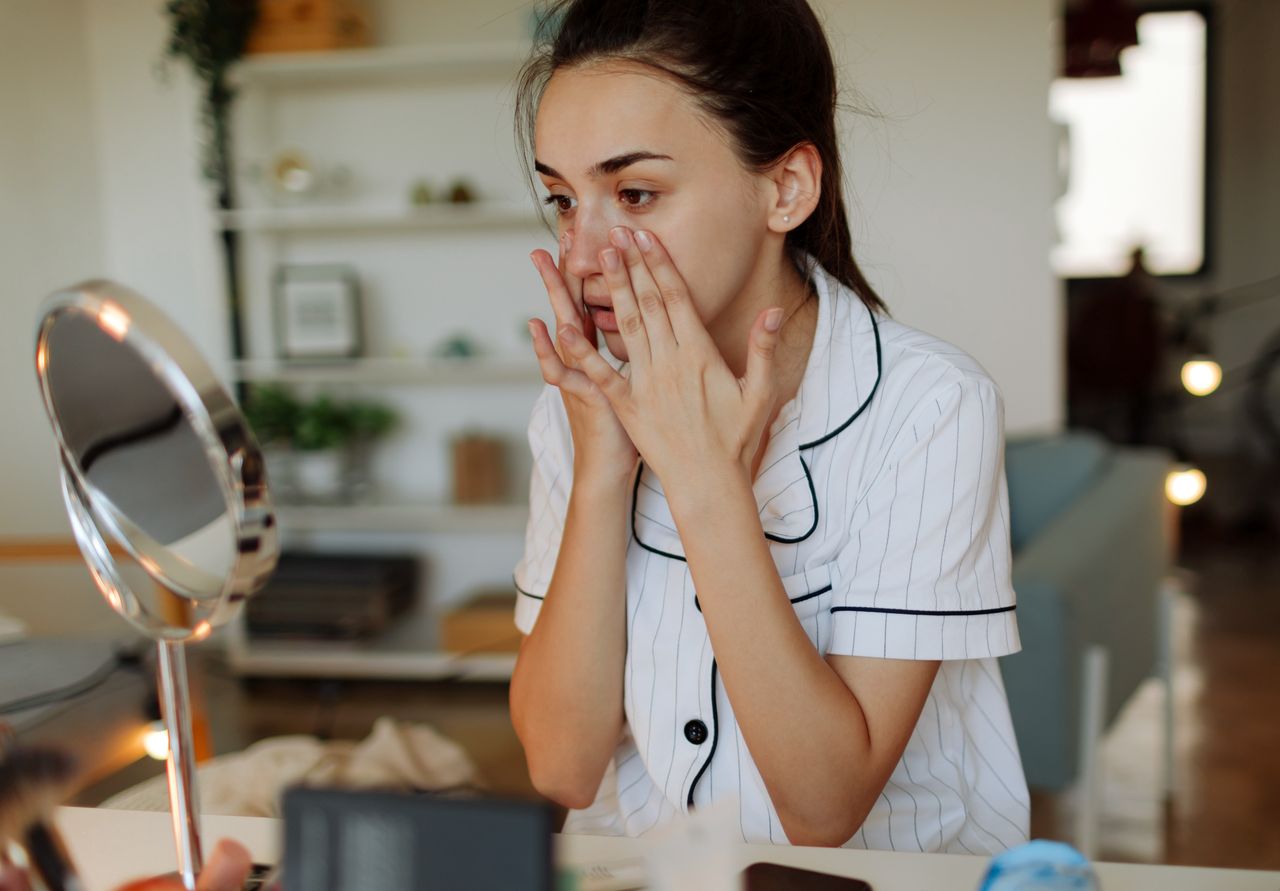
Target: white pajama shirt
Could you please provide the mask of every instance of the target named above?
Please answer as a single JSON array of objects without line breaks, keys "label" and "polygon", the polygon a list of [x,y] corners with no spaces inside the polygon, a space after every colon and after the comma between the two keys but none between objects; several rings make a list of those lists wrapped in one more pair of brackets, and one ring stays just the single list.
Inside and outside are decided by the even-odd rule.
[{"label": "white pajama shirt", "polygon": [[[814,341],[800,389],[775,420],[754,489],[760,516],[784,588],[813,646],[822,654],[943,661],[903,755],[868,817],[845,847],[990,854],[1028,838],[1029,799],[996,657],[1018,652],[1003,447],[1003,406],[999,390],[978,363],[958,348],[872,311],[839,282],[817,267],[811,276],[819,305]],[[641,460],[629,506],[632,533],[626,554],[625,731],[592,806],[570,813],[564,832],[640,836],[672,816],[723,798],[737,799],[742,840],[752,843],[788,843],[781,822],[734,718],[661,482]],[[572,439],[559,391],[548,385],[535,402],[528,433],[534,459],[525,553],[515,570],[517,626],[527,635],[535,623],[555,568],[572,482]]]}]

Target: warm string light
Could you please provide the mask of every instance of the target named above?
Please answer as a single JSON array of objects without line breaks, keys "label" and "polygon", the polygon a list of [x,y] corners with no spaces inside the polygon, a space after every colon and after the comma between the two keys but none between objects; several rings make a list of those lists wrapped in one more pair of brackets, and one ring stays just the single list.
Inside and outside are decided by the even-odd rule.
[{"label": "warm string light", "polygon": [[1172,469],[1166,478],[1165,493],[1169,501],[1178,506],[1189,506],[1199,501],[1203,496],[1207,487],[1207,482],[1204,472],[1197,468],[1186,464]]},{"label": "warm string light", "polygon": [[1181,381],[1185,389],[1194,396],[1206,396],[1216,391],[1221,383],[1223,374],[1221,367],[1216,361],[1204,356],[1196,356],[1184,363],[1181,372]]}]

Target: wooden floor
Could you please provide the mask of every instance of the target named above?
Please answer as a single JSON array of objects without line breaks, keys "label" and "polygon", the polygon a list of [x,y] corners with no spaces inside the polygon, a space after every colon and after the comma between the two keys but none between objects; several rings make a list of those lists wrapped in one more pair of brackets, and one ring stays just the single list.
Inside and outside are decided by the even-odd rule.
[{"label": "wooden floor", "polygon": [[[1197,546],[1189,542],[1181,562],[1194,573],[1194,591],[1180,602],[1175,613],[1175,797],[1168,803],[1161,794],[1163,689],[1154,681],[1141,689],[1124,711],[1103,747],[1103,810],[1099,859],[1280,870],[1280,546],[1268,540],[1234,543],[1218,540]],[[1033,793],[1032,828],[1034,836],[1070,839],[1072,797]]]},{"label": "wooden floor", "polygon": [[[1199,574],[1195,592],[1178,609],[1176,797],[1166,808],[1158,792],[1160,696],[1158,685],[1140,692],[1107,741],[1101,859],[1170,862],[1178,864],[1280,870],[1280,547],[1263,539],[1247,545],[1219,543],[1184,549],[1184,564]],[[532,795],[523,756],[508,719],[505,686],[270,681],[242,685],[214,664],[207,666],[203,679],[215,725],[215,748],[221,752],[235,751],[258,739],[283,734],[309,733],[336,739],[363,739],[380,715],[426,723],[465,746],[494,791],[520,796]],[[1033,835],[1068,839],[1070,796],[1033,796]],[[152,761],[86,794],[104,796],[158,770]]]}]

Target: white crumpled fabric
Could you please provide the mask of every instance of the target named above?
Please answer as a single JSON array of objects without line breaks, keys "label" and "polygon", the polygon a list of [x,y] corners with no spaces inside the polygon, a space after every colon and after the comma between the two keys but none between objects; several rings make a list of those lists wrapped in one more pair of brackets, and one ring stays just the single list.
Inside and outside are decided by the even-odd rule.
[{"label": "white crumpled fabric", "polygon": [[[200,811],[204,814],[279,817],[281,792],[290,786],[301,784],[327,787],[411,790],[440,790],[479,784],[476,768],[463,748],[426,725],[402,723],[388,717],[379,718],[369,736],[361,742],[325,741],[306,735],[274,737],[255,743],[241,752],[219,756],[197,765],[197,785]],[[124,791],[103,802],[100,807],[130,810],[165,811],[169,808],[166,776],[160,775]]]}]

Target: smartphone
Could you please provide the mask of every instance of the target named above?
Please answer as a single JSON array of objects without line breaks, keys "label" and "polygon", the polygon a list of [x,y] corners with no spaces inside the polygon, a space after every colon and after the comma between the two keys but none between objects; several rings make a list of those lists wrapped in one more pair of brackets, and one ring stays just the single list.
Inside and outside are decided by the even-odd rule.
[{"label": "smartphone", "polygon": [[839,876],[771,863],[758,862],[750,865],[744,870],[745,886],[746,891],[872,891],[872,885],[860,879]]}]

